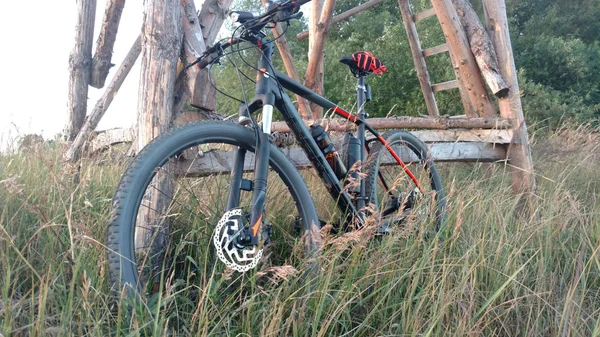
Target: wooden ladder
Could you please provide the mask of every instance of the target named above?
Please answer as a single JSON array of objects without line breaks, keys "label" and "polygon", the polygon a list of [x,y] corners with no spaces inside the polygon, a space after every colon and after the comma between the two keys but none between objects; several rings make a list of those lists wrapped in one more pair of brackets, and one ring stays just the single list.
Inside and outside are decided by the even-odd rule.
[{"label": "wooden ladder", "polygon": [[[450,51],[448,43],[444,43],[434,47],[423,49],[420,42],[416,27],[416,23],[426,19],[438,15],[433,7],[418,13],[414,15],[411,9],[410,0],[398,0],[399,5],[402,18],[406,31],[415,67],[426,105],[429,115],[434,116],[440,116],[434,93],[448,90],[458,88],[465,113],[469,117],[476,117],[477,113],[470,101],[469,97],[463,84],[460,80],[460,75],[457,71],[454,57]],[[456,79],[440,83],[431,84],[429,73],[427,69],[425,57],[439,54],[445,52],[449,52]]]}]

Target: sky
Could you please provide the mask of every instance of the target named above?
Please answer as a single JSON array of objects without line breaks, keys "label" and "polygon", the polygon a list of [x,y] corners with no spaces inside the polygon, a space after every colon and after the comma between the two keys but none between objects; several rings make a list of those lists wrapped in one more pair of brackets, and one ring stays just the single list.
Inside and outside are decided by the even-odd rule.
[{"label": "sky", "polygon": [[[72,0],[53,1],[43,0],[31,1],[5,1],[0,8],[0,41],[2,48],[0,55],[0,63],[3,69],[0,78],[0,148],[11,139],[25,134],[34,133],[41,134],[45,139],[50,139],[63,130],[67,119],[68,71],[69,55],[74,45],[74,36],[77,13],[76,2]],[[135,123],[140,69],[138,59],[96,130],[101,130],[118,127],[128,127]],[[112,63],[116,64],[111,70],[106,82],[106,86],[141,31],[143,12],[143,0],[128,0],[125,4],[113,53]],[[94,39],[94,48],[101,24],[105,6],[105,0],[97,0]],[[92,109],[105,90],[90,87],[88,95],[88,114]],[[195,1],[198,9],[203,1]]]}]

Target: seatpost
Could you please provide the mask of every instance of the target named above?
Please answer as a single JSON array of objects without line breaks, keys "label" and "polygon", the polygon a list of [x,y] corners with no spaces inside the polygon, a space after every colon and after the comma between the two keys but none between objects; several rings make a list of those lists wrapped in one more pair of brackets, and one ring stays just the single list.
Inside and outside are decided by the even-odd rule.
[{"label": "seatpost", "polygon": [[[366,115],[364,107],[366,91],[364,80],[364,76],[360,74],[357,78],[357,85],[356,89],[357,93],[358,117],[359,120],[364,121]],[[365,138],[365,128],[364,123],[360,123],[358,127],[358,137],[360,141],[361,147],[361,153],[360,157],[361,163],[361,172],[364,172],[366,167],[365,163],[367,156],[365,146],[366,143]],[[362,218],[364,214],[364,208],[367,200],[365,184],[364,179],[360,179],[360,195],[358,199],[357,208],[360,214]]]}]

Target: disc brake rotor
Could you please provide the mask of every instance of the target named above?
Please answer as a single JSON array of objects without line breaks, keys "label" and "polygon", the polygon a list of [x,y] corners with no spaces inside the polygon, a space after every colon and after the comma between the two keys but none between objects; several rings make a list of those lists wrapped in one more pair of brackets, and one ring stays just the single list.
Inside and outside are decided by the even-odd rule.
[{"label": "disc brake rotor", "polygon": [[256,267],[263,253],[263,249],[258,249],[257,246],[248,246],[241,248],[235,245],[236,237],[241,234],[244,228],[243,217],[243,211],[238,208],[225,212],[217,224],[213,238],[213,242],[215,246],[219,259],[228,267],[239,272],[244,272]]}]

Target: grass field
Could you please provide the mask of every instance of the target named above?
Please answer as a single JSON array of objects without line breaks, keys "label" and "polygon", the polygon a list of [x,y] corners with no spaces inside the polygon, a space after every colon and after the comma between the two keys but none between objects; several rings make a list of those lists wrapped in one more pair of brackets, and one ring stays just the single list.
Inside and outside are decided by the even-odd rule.
[{"label": "grass field", "polygon": [[[266,269],[232,281],[228,274],[217,275],[209,287],[199,287],[192,278],[171,278],[165,281],[164,291],[133,313],[109,291],[105,259],[104,240],[111,198],[125,165],[105,157],[83,162],[78,181],[73,180],[73,170],[62,163],[59,145],[47,145],[26,151],[0,155],[0,336],[172,336],[176,335],[253,336],[600,336],[600,141],[599,130],[566,128],[554,134],[534,140],[533,152],[538,184],[536,216],[526,220],[515,216],[516,200],[511,192],[509,168],[504,165],[446,164],[440,167],[448,197],[449,216],[445,241],[427,240],[417,234],[405,238],[391,234],[379,243],[348,235],[330,238],[317,277],[308,283],[300,265]],[[326,193],[314,193],[318,204],[325,204]],[[247,286],[231,287],[242,282]]]}]

